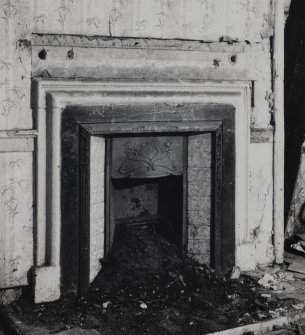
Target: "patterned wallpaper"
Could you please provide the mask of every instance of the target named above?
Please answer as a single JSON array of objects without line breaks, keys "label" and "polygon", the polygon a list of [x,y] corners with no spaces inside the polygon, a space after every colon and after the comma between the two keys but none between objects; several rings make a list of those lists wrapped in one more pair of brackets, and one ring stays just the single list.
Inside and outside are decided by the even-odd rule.
[{"label": "patterned wallpaper", "polygon": [[30,108],[30,83],[31,63],[30,59],[31,53],[30,47],[26,40],[30,38],[30,10],[29,5],[30,1],[24,0],[0,0],[0,130],[15,129],[28,129],[32,128],[32,118]]},{"label": "patterned wallpaper", "polygon": [[27,284],[27,273],[33,263],[33,227],[32,172],[32,152],[7,152],[0,154],[0,229],[0,287],[9,287]]},{"label": "patterned wallpaper", "polygon": [[[9,152],[9,146],[14,147],[15,140],[1,139],[0,135],[1,147],[0,158],[0,274],[0,287],[7,287],[18,286],[27,284],[27,274],[33,263],[33,201],[32,197],[33,183],[33,158],[32,152],[17,152],[12,148],[13,152]],[[31,29],[30,25],[31,19],[30,0],[0,0],[0,131],[16,129],[32,129],[32,116],[30,108],[31,47],[27,41],[30,37]]]},{"label": "patterned wallpaper", "polygon": [[136,37],[177,38],[207,40],[218,41],[221,36],[226,36],[235,40],[259,41],[269,28],[270,0],[185,0],[64,0],[34,0],[34,32],[45,33],[64,33],[75,34]]},{"label": "patterned wallpaper", "polygon": [[[114,36],[194,39],[209,41],[229,40],[259,42],[269,37],[272,31],[271,22],[270,0],[51,0],[0,0],[0,131],[33,129],[33,125],[30,104],[31,74],[31,33],[72,34]],[[27,273],[33,263],[33,164],[33,156],[31,152],[0,152],[0,288],[27,284]]]},{"label": "patterned wallpaper", "polygon": [[52,0],[0,0],[0,130],[15,129],[32,129],[32,118],[30,108],[31,49],[29,41],[31,32],[40,33],[73,34],[114,36],[195,39],[208,41],[229,40],[257,42],[271,35],[272,30],[270,17],[271,13],[269,0],[162,0]]}]

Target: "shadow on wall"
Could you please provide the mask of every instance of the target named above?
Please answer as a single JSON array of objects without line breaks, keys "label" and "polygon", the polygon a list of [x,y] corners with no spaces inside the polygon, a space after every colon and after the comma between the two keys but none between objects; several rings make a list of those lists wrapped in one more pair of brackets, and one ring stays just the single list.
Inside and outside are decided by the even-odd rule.
[{"label": "shadow on wall", "polygon": [[287,218],[300,160],[301,146],[305,138],[305,13],[305,0],[292,0],[288,17],[285,29],[285,134],[285,215],[286,220]]}]

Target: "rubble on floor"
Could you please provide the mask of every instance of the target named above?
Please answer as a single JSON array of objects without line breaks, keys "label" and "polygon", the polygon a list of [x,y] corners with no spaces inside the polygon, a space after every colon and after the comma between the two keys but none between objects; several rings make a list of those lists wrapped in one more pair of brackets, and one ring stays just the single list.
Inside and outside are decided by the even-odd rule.
[{"label": "rubble on floor", "polygon": [[267,301],[287,302],[284,306],[269,310],[269,312],[274,318],[284,314],[289,310],[304,310],[305,304],[305,282],[296,277],[295,273],[287,271],[287,265],[280,266],[266,267],[267,268],[258,269],[254,271],[247,272],[246,275],[257,279],[257,283],[262,287],[257,290]]},{"label": "rubble on floor", "polygon": [[[85,334],[195,334],[206,334],[222,330],[302,312],[305,306],[305,281],[295,277],[295,273],[286,271],[288,265],[268,267],[241,274],[239,268],[234,268],[231,275],[227,278],[205,265],[201,265],[189,258],[181,255],[179,249],[157,233],[152,226],[127,226],[117,236],[111,255],[103,261],[103,267],[87,294],[80,299],[71,294],[53,303],[35,305],[24,299],[8,306],[7,312],[19,322],[19,327],[23,329],[30,326],[45,327],[45,334],[77,334],[71,330],[77,328],[88,329]],[[25,335],[34,333],[23,331]]]},{"label": "rubble on floor", "polygon": [[273,326],[272,330],[266,332],[266,335],[305,335],[305,322],[301,321],[297,321],[299,322],[293,322],[289,323],[279,326]]}]

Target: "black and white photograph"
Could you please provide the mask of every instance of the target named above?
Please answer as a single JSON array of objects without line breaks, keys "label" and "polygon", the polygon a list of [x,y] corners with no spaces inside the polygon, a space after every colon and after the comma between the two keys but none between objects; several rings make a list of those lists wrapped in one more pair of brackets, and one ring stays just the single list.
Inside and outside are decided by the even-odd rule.
[{"label": "black and white photograph", "polygon": [[305,0],[0,0],[0,335],[286,335],[305,335]]}]

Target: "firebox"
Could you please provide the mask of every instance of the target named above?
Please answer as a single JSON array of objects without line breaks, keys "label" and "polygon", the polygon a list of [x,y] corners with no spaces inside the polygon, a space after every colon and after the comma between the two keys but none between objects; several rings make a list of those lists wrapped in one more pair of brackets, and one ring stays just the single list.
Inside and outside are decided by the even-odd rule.
[{"label": "firebox", "polygon": [[109,173],[106,178],[106,184],[110,183],[109,188],[109,193],[106,198],[109,203],[109,214],[109,225],[105,240],[106,253],[110,251],[116,231],[123,224],[139,225],[144,224],[151,224],[169,240],[181,248],[184,246],[183,232],[186,224],[186,206],[185,185],[186,171],[185,154],[186,138],[181,136],[163,136],[143,136],[115,137],[107,139],[107,144],[110,148],[109,152],[112,157],[107,157],[109,164]]}]

